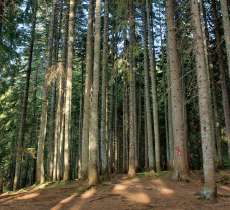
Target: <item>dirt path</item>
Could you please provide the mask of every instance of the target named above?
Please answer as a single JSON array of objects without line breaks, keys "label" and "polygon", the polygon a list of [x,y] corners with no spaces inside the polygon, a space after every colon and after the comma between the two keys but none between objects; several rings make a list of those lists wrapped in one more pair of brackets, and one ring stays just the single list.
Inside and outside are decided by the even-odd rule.
[{"label": "dirt path", "polygon": [[[72,210],[230,210],[230,183],[218,184],[218,190],[219,196],[217,202],[211,202],[200,200],[194,194],[199,191],[201,187],[201,182],[197,179],[193,179],[188,183],[176,183],[171,181],[166,177],[161,178],[145,177],[137,177],[129,180],[126,176],[120,176],[115,178],[110,182],[104,183],[98,187],[90,189],[85,191],[86,187],[86,183],[78,182],[59,187],[49,187],[45,189],[33,189],[27,192],[24,192],[13,195],[4,195],[0,196],[0,210]],[[227,177],[230,176],[230,172],[228,172]]]}]

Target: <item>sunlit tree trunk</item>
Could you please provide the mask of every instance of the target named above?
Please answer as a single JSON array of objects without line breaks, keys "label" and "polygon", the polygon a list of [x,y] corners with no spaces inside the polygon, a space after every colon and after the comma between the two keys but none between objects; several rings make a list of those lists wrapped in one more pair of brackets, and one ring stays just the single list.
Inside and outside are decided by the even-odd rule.
[{"label": "sunlit tree trunk", "polygon": [[185,150],[186,144],[185,142],[186,138],[185,129],[185,125],[183,109],[183,97],[181,77],[181,69],[179,60],[179,56],[177,50],[177,43],[175,26],[174,19],[175,13],[174,8],[175,4],[174,0],[168,0],[166,6],[167,21],[168,31],[168,51],[170,71],[171,98],[172,112],[172,125],[173,129],[174,151],[174,161],[173,170],[174,168],[173,178],[176,180],[182,180],[187,179],[188,173],[188,169],[186,149]]},{"label": "sunlit tree trunk", "polygon": [[136,140],[135,134],[136,136],[135,127],[135,121],[134,123],[135,117],[134,112],[136,111],[135,108],[136,106],[134,105],[135,101],[135,87],[134,82],[135,84],[135,80],[134,73],[135,75],[134,68],[134,42],[135,26],[133,10],[133,0],[129,0],[129,27],[130,25],[129,34],[129,84],[129,160],[128,175],[132,177],[133,175],[134,177],[136,173],[136,169],[135,146],[136,143],[135,138]]},{"label": "sunlit tree trunk", "polygon": [[89,149],[89,129],[90,109],[90,95],[92,83],[93,69],[93,29],[94,9],[94,0],[90,0],[89,10],[88,19],[87,44],[86,42],[86,66],[85,81],[84,102],[83,124],[82,131],[82,160],[81,176],[79,177],[86,178],[87,178],[88,174],[88,169]]},{"label": "sunlit tree trunk", "polygon": [[[22,103],[22,107],[20,119],[19,132],[17,141],[16,152],[16,165],[15,170],[14,185],[14,189],[16,189],[21,186],[20,185],[20,176],[21,164],[23,153],[23,147],[26,129],[27,113],[28,105],[28,101],[30,84],[30,80],[32,68],[33,57],[33,53],[35,38],[36,23],[37,15],[37,0],[33,0],[32,3],[32,20],[31,37],[29,50],[28,67],[26,73],[26,80],[25,87],[23,93]],[[4,8],[3,7],[4,1],[0,4],[0,10]],[[0,17],[1,19],[1,15],[0,13]]]},{"label": "sunlit tree trunk", "polygon": [[191,4],[192,18],[194,29],[194,38],[196,62],[197,76],[198,85],[199,105],[200,118],[201,134],[202,142],[203,160],[204,182],[204,188],[202,194],[205,199],[214,199],[216,196],[215,167],[214,162],[214,140],[212,118],[212,111],[210,83],[209,76],[207,59],[205,57],[204,35],[204,31],[202,31],[202,27],[201,18],[199,7],[199,0],[191,0]]},{"label": "sunlit tree trunk", "polygon": [[43,88],[42,109],[41,117],[40,122],[40,127],[38,141],[37,153],[36,168],[36,182],[38,183],[42,183],[45,181],[44,166],[44,156],[45,140],[47,132],[47,127],[48,107],[48,69],[52,66],[53,56],[53,47],[54,39],[53,41],[54,35],[54,27],[55,11],[57,4],[57,0],[53,0],[52,5],[52,11],[50,19],[49,31],[48,44],[48,63],[44,81]]},{"label": "sunlit tree trunk", "polygon": [[90,113],[89,139],[89,165],[88,172],[89,186],[91,186],[95,185],[99,182],[98,169],[98,137],[99,139],[98,114],[99,90],[100,68],[100,44],[101,38],[100,34],[101,20],[100,16],[101,6],[101,0],[96,0],[95,15],[95,30],[94,59],[93,76],[92,95],[92,99]]},{"label": "sunlit tree trunk", "polygon": [[64,118],[65,125],[64,146],[64,173],[63,177],[64,181],[66,181],[70,179],[70,148],[71,128],[71,122],[72,92],[72,82],[73,62],[74,41],[74,33],[76,5],[76,0],[70,0],[69,3],[69,12],[68,33],[68,40],[67,61],[66,80],[65,99],[64,106],[65,120]]}]

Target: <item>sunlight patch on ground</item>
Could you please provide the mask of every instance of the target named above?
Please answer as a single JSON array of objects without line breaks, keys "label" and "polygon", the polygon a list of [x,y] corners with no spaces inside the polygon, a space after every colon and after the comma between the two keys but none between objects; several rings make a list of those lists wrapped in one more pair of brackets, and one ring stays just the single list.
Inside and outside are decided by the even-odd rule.
[{"label": "sunlight patch on ground", "polygon": [[174,190],[171,189],[167,187],[163,181],[159,179],[156,179],[151,181],[154,186],[154,188],[158,191],[163,195],[170,195],[174,194]]},{"label": "sunlight patch on ground", "polygon": [[134,202],[140,203],[143,204],[149,204],[151,201],[148,195],[142,192],[136,193],[131,193],[127,192],[123,194],[125,197]]},{"label": "sunlight patch on ground", "polygon": [[170,189],[164,187],[160,189],[160,193],[164,195],[170,195],[174,194],[174,191]]},{"label": "sunlight patch on ground", "polygon": [[95,188],[91,188],[91,189],[83,193],[81,196],[82,199],[87,199],[91,197],[96,193],[96,189]]},{"label": "sunlight patch on ground", "polygon": [[23,196],[16,198],[18,200],[25,200],[34,198],[40,195],[40,193],[29,193],[31,194],[27,194]]},{"label": "sunlight patch on ground", "polygon": [[113,191],[122,191],[127,189],[127,186],[122,184],[118,184],[114,186],[116,187],[113,188]]},{"label": "sunlight patch on ground", "polygon": [[78,194],[79,193],[76,193],[60,201],[58,204],[51,208],[51,210],[59,210],[63,209],[63,206],[68,203],[72,201]]}]

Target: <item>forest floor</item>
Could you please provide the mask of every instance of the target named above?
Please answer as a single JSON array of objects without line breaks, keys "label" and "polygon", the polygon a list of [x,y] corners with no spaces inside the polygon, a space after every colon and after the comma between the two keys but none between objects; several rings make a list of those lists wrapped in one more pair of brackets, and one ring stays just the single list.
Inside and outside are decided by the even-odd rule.
[{"label": "forest floor", "polygon": [[117,175],[110,180],[112,181],[104,182],[95,188],[87,189],[87,183],[82,181],[77,181],[66,184],[62,183],[49,183],[42,186],[29,188],[16,192],[6,193],[0,196],[0,210],[86,210],[230,210],[230,171],[222,171],[217,174],[218,192],[218,198],[216,202],[206,201],[200,199],[197,195],[202,185],[202,180],[200,172],[192,172],[191,178],[190,182],[181,182],[177,183],[170,180],[170,174],[167,172],[162,172],[162,174],[157,176],[150,173],[139,174],[134,178],[129,178],[124,175]]}]

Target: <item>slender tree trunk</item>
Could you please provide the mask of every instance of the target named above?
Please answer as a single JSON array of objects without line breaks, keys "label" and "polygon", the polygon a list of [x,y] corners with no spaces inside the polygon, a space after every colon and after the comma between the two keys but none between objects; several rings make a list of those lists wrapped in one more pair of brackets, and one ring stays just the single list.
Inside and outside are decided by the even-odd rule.
[{"label": "slender tree trunk", "polygon": [[135,159],[136,161],[135,154],[135,143],[136,145],[135,136],[136,135],[135,128],[135,119],[134,112],[136,112],[134,102],[135,104],[135,78],[134,73],[135,75],[134,68],[134,41],[135,27],[133,9],[133,0],[129,0],[129,23],[130,27],[129,32],[129,71],[130,76],[129,81],[129,134],[129,162],[128,175],[132,177],[135,176],[136,172],[136,166]]},{"label": "slender tree trunk", "polygon": [[95,17],[95,35],[94,56],[94,60],[93,77],[92,94],[92,98],[90,114],[89,140],[89,166],[88,170],[89,186],[91,186],[95,185],[99,182],[98,171],[98,140],[99,136],[98,117],[99,88],[100,68],[100,44],[101,39],[100,34],[101,20],[100,16],[101,6],[101,0],[96,0]]},{"label": "slender tree trunk", "polygon": [[100,145],[101,153],[101,174],[107,176],[108,174],[108,167],[107,163],[108,163],[107,157],[107,153],[106,149],[108,144],[108,139],[105,138],[108,136],[106,128],[106,82],[107,78],[108,60],[108,25],[109,27],[108,22],[109,5],[108,0],[105,0],[104,5],[104,28],[103,41],[103,45],[102,68],[102,85],[101,92],[102,90],[101,99],[101,142],[100,140],[101,146]]},{"label": "slender tree trunk", "polygon": [[89,129],[90,109],[90,95],[92,83],[93,71],[93,32],[94,12],[94,0],[90,0],[89,10],[88,19],[88,24],[86,54],[86,68],[85,81],[84,102],[83,124],[82,133],[82,162],[81,177],[83,178],[87,178],[88,172],[89,151]]},{"label": "slender tree trunk", "polygon": [[[216,45],[216,50],[218,58],[218,62],[220,73],[221,88],[222,94],[223,107],[224,111],[225,123],[225,131],[228,142],[228,155],[230,160],[230,110],[229,97],[226,79],[226,75],[224,62],[223,59],[224,55],[221,46],[221,30],[218,21],[218,15],[216,1],[212,0],[213,14],[214,19],[215,23]],[[227,12],[225,11],[227,8],[227,7],[222,9],[224,10],[223,13]],[[223,19],[226,18],[230,17],[229,16],[225,17],[223,14]],[[230,48],[230,44],[228,49],[227,47],[227,51],[229,52]],[[224,6],[225,1],[222,2],[223,6]],[[228,66],[229,71],[230,73],[230,66]],[[230,57],[227,59],[230,60]],[[228,37],[230,35],[229,33]]]},{"label": "slender tree trunk", "polygon": [[79,123],[79,137],[78,154],[78,158],[77,165],[78,177],[81,178],[81,172],[82,164],[81,166],[82,162],[82,132],[83,116],[83,112],[84,96],[84,68],[83,66],[84,58],[82,58],[81,65],[81,93],[80,106]]},{"label": "slender tree trunk", "polygon": [[216,196],[215,167],[214,160],[214,140],[212,120],[212,113],[211,95],[210,84],[207,59],[205,57],[205,49],[203,35],[204,31],[202,31],[201,14],[200,16],[199,5],[198,0],[191,0],[191,5],[192,17],[194,29],[194,39],[196,60],[197,78],[198,83],[199,105],[200,118],[201,132],[202,143],[203,159],[204,181],[203,197],[206,199],[214,199]]},{"label": "slender tree trunk", "polygon": [[170,70],[170,68],[168,65],[167,72],[167,94],[167,103],[168,111],[167,109],[168,121],[168,125],[167,123],[168,128],[168,132],[169,150],[169,162],[168,160],[169,166],[168,164],[168,169],[173,169],[174,161],[174,147],[173,149],[174,141],[173,133],[172,116],[172,105],[171,88]]},{"label": "slender tree trunk", "polygon": [[156,171],[159,172],[160,170],[160,141],[159,128],[158,109],[157,90],[156,77],[156,73],[155,54],[154,43],[153,36],[154,38],[153,29],[153,22],[151,12],[152,14],[152,3],[150,0],[146,0],[147,21],[148,35],[148,43],[149,55],[150,67],[150,71],[152,90],[152,96],[153,116],[154,133],[155,147],[155,153]]},{"label": "slender tree trunk", "polygon": [[128,164],[127,165],[128,159],[128,153],[127,155],[128,147],[128,101],[127,96],[128,98],[127,91],[127,85],[128,84],[124,83],[124,87],[123,100],[123,172],[125,173],[127,172]]},{"label": "slender tree trunk", "polygon": [[223,23],[224,33],[224,35],[226,48],[227,54],[228,67],[229,75],[230,78],[230,28],[229,13],[227,0],[222,0],[220,1],[221,7]]},{"label": "slender tree trunk", "polygon": [[64,101],[65,125],[64,146],[64,178],[63,176],[64,181],[66,181],[70,179],[70,153],[71,123],[71,116],[72,104],[71,106],[72,100],[72,82],[73,62],[74,41],[74,31],[75,21],[76,5],[76,1],[78,0],[70,0],[69,3],[69,12],[68,33],[68,41],[67,60],[67,64],[66,81],[65,102]]},{"label": "slender tree trunk", "polygon": [[37,154],[36,167],[36,182],[38,183],[42,183],[45,181],[44,166],[44,156],[45,140],[47,133],[46,134],[47,128],[48,107],[48,69],[52,66],[53,56],[53,47],[54,39],[53,41],[54,35],[54,26],[55,12],[57,5],[57,0],[53,0],[52,7],[52,12],[50,20],[49,32],[48,43],[48,64],[45,76],[45,78],[43,86],[42,110],[40,124],[40,128],[38,140]]},{"label": "slender tree trunk", "polygon": [[174,19],[175,13],[174,8],[175,4],[174,0],[168,0],[166,5],[167,15],[168,37],[168,52],[170,68],[171,99],[172,105],[172,122],[173,128],[174,150],[174,171],[173,178],[176,180],[182,180],[187,179],[188,173],[188,167],[187,160],[186,155],[187,157],[185,146],[186,148],[185,139],[186,141],[185,128],[185,124],[183,110],[183,97],[181,77],[181,69],[179,60],[179,56],[177,50],[177,46],[176,33]]},{"label": "slender tree trunk", "polygon": [[[21,113],[20,120],[19,132],[17,141],[16,160],[16,164],[14,182],[14,189],[16,189],[19,187],[20,177],[21,164],[23,153],[22,155],[24,140],[26,128],[27,114],[28,101],[30,84],[30,79],[32,70],[33,54],[34,45],[35,37],[36,24],[37,14],[37,0],[33,0],[32,5],[32,13],[33,11],[32,18],[31,38],[30,42],[29,53],[28,66],[26,74],[26,81],[23,95],[22,104],[22,109]],[[1,9],[1,4],[0,7]]]},{"label": "slender tree trunk", "polygon": [[149,70],[148,59],[148,42],[147,37],[148,39],[147,32],[147,20],[146,13],[144,13],[144,36],[144,89],[145,95],[144,93],[145,99],[145,105],[146,121],[147,127],[146,125],[147,131],[146,129],[147,136],[146,134],[148,145],[148,158],[149,168],[150,170],[154,170],[154,157],[153,142],[152,121],[151,114],[150,99],[149,80],[149,73],[148,68]]}]

